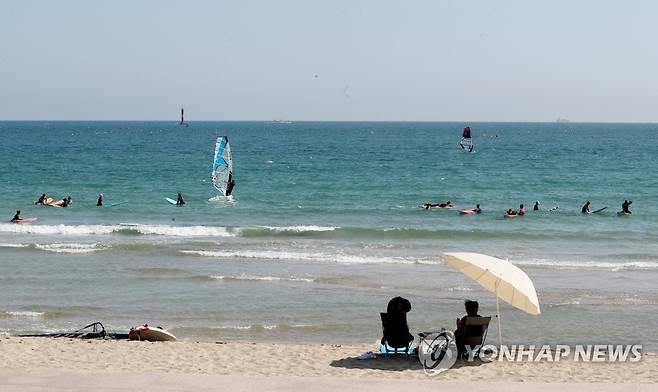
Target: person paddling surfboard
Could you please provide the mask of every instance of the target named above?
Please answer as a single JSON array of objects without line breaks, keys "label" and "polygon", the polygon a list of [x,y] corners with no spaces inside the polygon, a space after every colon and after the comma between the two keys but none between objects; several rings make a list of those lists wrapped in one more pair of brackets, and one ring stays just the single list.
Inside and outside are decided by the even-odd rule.
[{"label": "person paddling surfboard", "polygon": [[11,220],[10,222],[17,222],[21,221],[21,220],[20,216],[21,212],[20,210],[17,210],[14,216]]}]

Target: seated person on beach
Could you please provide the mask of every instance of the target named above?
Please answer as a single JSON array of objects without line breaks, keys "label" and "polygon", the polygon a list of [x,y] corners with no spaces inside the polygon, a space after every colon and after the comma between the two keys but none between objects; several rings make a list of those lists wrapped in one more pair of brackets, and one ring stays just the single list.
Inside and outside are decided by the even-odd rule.
[{"label": "seated person on beach", "polygon": [[453,207],[453,206],[450,201],[446,201],[445,203],[441,203],[438,205],[440,208]]},{"label": "seated person on beach", "polygon": [[14,216],[11,220],[11,222],[16,222],[21,220],[20,216],[21,212],[20,210],[17,210],[15,215]]},{"label": "seated person on beach", "polygon": [[632,201],[627,200],[624,200],[623,204],[622,202],[622,212],[626,213],[627,214],[631,214],[630,210],[629,209],[630,204],[632,204]]},{"label": "seated person on beach", "polygon": [[421,206],[421,208],[428,209],[439,206],[439,204],[425,203],[424,202]]},{"label": "seated person on beach", "polygon": [[[464,304],[466,313],[466,315],[460,319],[456,319],[456,329],[454,333],[459,354],[466,351],[464,344],[465,329],[464,329],[467,316],[468,317],[482,317],[478,314],[479,306],[477,301],[466,300]],[[469,334],[474,332],[469,330]],[[481,325],[477,327],[482,328]],[[467,336],[471,336],[470,334]]]},{"label": "seated person on beach", "polygon": [[520,204],[520,208],[518,214],[520,216],[526,215],[524,214],[526,213],[524,208],[524,204]]},{"label": "seated person on beach", "polygon": [[585,214],[590,213],[590,208],[589,210],[590,202],[591,201],[587,201],[585,205],[582,207],[581,212],[581,213]]},{"label": "seated person on beach", "polygon": [[409,328],[407,322],[406,315],[411,309],[411,305],[409,301],[401,297],[395,297],[389,301],[386,313],[380,313],[381,317],[383,330],[383,335],[381,341],[381,347],[380,351],[384,353],[410,353],[411,344],[414,339],[413,335],[409,332]]},{"label": "seated person on beach", "polygon": [[44,204],[47,198],[45,193],[43,193],[35,203],[36,204]]}]

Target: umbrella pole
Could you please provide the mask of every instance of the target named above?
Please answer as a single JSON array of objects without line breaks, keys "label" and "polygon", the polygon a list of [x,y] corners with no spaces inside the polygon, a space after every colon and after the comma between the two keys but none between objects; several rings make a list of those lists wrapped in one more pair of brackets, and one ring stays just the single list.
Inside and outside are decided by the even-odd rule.
[{"label": "umbrella pole", "polygon": [[501,323],[500,318],[499,303],[499,299],[497,295],[496,296],[496,307],[498,324],[499,344],[499,349],[502,345],[502,338]]}]

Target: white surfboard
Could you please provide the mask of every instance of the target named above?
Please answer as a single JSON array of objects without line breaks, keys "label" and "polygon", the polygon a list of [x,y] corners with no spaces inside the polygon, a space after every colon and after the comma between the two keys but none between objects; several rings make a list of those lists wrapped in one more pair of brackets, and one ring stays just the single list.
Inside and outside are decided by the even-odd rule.
[{"label": "white surfboard", "polygon": [[177,339],[174,335],[167,331],[161,328],[157,327],[152,327],[145,325],[135,329],[139,340],[146,341],[176,341]]},{"label": "white surfboard", "polygon": [[166,200],[171,204],[175,205],[177,204],[176,201],[170,198],[166,197],[165,200]]}]

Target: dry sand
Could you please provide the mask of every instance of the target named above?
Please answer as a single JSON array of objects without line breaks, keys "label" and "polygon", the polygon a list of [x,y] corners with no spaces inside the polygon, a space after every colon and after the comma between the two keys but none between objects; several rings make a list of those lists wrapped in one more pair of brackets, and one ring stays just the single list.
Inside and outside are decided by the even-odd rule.
[{"label": "dry sand", "polygon": [[[372,344],[343,346],[314,344],[222,343],[181,342],[159,343],[101,340],[83,340],[63,338],[30,338],[0,337],[0,390],[8,390],[12,386],[21,386],[17,390],[38,390],[40,382],[50,387],[42,390],[79,390],[72,387],[102,387],[98,384],[102,379],[118,380],[109,390],[128,390],[155,375],[183,382],[180,387],[170,390],[182,390],[184,386],[197,385],[190,381],[223,376],[225,380],[255,380],[261,377],[280,381],[265,382],[260,390],[287,390],[293,381],[320,385],[351,386],[363,383],[374,386],[383,381],[393,379],[437,387],[439,383],[461,389],[467,381],[469,389],[478,384],[495,382],[504,384],[519,383],[622,383],[634,390],[658,390],[654,385],[639,388],[638,384],[658,384],[658,356],[645,353],[639,363],[587,363],[564,360],[558,363],[458,362],[452,369],[438,376],[428,377],[416,358],[380,358],[368,360],[356,360],[357,356],[374,348]],[[79,374],[88,384],[66,384],[67,380],[75,380]],[[122,389],[127,376],[134,379],[127,389]],[[603,389],[596,386],[585,388],[600,391],[617,389]],[[570,389],[556,388],[562,392]],[[325,382],[332,379],[336,384]]]}]

